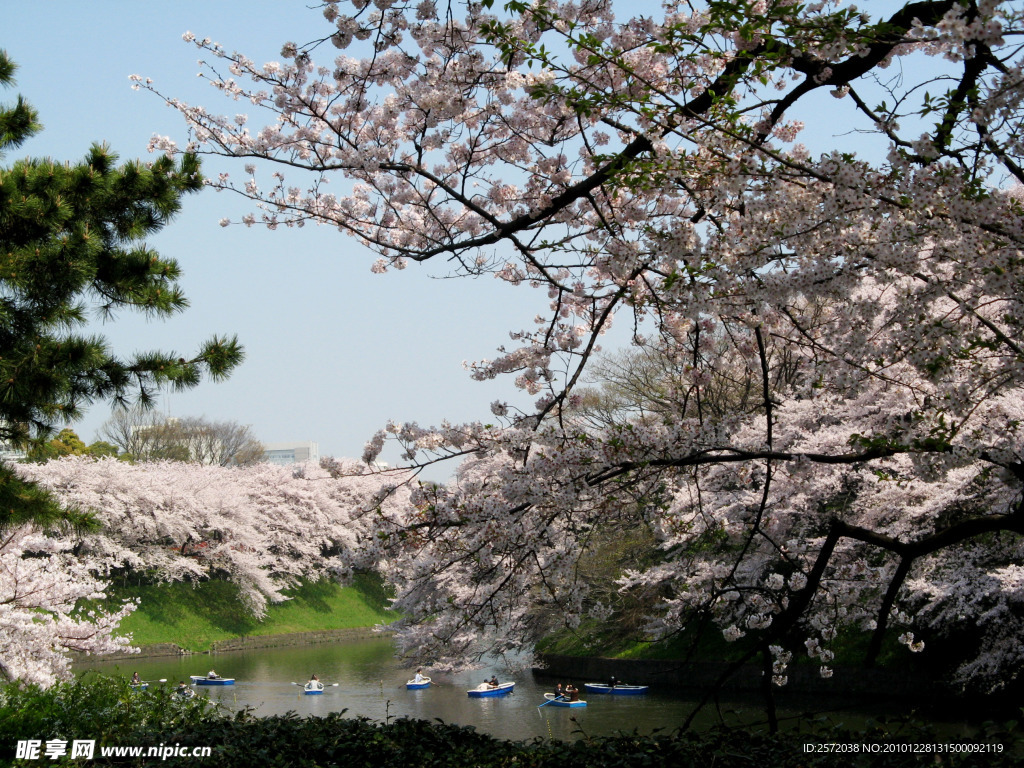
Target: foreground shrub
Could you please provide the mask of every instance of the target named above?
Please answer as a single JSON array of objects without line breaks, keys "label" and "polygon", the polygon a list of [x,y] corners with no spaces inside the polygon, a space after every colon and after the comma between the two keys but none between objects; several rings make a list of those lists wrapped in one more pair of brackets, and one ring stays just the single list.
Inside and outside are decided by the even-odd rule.
[{"label": "foreground shrub", "polygon": [[[642,736],[634,733],[592,738],[584,735],[572,742],[547,741],[513,742],[496,739],[471,728],[407,718],[378,723],[337,713],[322,717],[300,717],[294,714],[262,718],[247,710],[232,714],[217,709],[202,696],[186,703],[175,699],[169,688],[135,693],[122,681],[99,678],[56,686],[48,690],[7,688],[0,695],[0,765],[175,766],[215,766],[219,768],[291,767],[456,768],[495,766],[523,768],[563,768],[568,765],[590,768],[639,768],[646,766],[741,768],[816,766],[952,766],[1013,766],[1019,764],[1024,744],[1012,724],[984,727],[974,741],[959,741],[951,752],[928,726],[902,720],[880,721],[860,732],[820,723],[804,723],[788,733],[774,734],[719,727],[700,733]],[[93,759],[16,758],[18,740],[97,740]],[[101,749],[120,746],[165,749],[165,755],[135,757],[102,755]],[[192,756],[195,747],[211,747],[209,757]]]}]

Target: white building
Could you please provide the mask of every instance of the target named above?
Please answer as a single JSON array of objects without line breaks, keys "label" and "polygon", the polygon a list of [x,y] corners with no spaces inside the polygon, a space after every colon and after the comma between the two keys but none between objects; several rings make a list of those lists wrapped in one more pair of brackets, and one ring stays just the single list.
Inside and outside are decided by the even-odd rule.
[{"label": "white building", "polygon": [[269,443],[265,444],[264,461],[273,464],[284,465],[308,461],[319,462],[319,454],[318,443],[309,441],[302,442],[291,442]]},{"label": "white building", "polygon": [[0,443],[0,461],[15,462],[25,459],[27,455],[24,449],[13,444],[4,441]]},{"label": "white building", "polygon": [[[5,440],[0,440],[0,461],[14,462],[22,460],[26,458],[26,453],[23,445],[16,445],[15,443]],[[9,423],[4,421],[0,421],[0,426],[5,426]]]}]

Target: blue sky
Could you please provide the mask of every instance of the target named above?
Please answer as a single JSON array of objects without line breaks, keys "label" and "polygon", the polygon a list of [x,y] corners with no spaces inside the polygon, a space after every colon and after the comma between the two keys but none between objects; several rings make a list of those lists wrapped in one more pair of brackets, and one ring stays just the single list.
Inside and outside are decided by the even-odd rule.
[{"label": "blue sky", "polygon": [[[188,199],[180,216],[150,243],[183,265],[183,285],[192,307],[170,320],[149,321],[125,311],[100,328],[120,353],[152,348],[191,352],[212,334],[239,334],[248,358],[228,381],[165,397],[163,402],[173,415],[228,419],[250,425],[262,441],[314,440],[323,455],[358,457],[366,440],[389,419],[429,424],[489,417],[489,402],[499,398],[522,402],[509,381],[472,382],[461,361],[493,357],[511,329],[529,324],[542,297],[525,288],[514,289],[492,278],[440,280],[444,265],[373,275],[369,269],[376,256],[354,240],[326,227],[268,230],[217,224],[222,217],[237,218],[249,209],[230,195],[207,191]],[[154,132],[185,141],[184,120],[151,93],[130,90],[130,74],[151,77],[163,92],[230,113],[239,110],[196,76],[198,51],[180,39],[184,31],[211,38],[258,61],[278,60],[283,41],[303,43],[322,35],[326,23],[319,12],[299,2],[276,0],[129,2],[67,0],[6,6],[0,44],[19,66],[16,88],[0,95],[5,103],[20,93],[37,108],[45,131],[2,159],[4,164],[24,155],[79,160],[92,142],[105,141],[123,158],[147,157],[147,143]],[[108,406],[97,403],[74,428],[88,442],[111,413]],[[224,169],[241,175],[241,165],[207,157],[203,172],[211,176]]]}]

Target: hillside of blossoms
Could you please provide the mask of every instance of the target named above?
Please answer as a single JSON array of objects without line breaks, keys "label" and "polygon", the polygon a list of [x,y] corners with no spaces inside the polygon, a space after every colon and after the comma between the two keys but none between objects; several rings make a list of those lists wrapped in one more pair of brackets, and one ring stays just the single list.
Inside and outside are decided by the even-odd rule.
[{"label": "hillside of blossoms", "polygon": [[241,601],[257,619],[265,615],[267,604],[287,600],[284,591],[304,580],[346,580],[354,570],[377,562],[371,518],[392,517],[397,524],[408,515],[407,492],[395,478],[372,472],[354,462],[324,461],[324,468],[315,465],[224,467],[172,461],[132,464],[112,458],[75,456],[40,464],[19,464],[19,474],[52,493],[64,506],[91,514],[93,525],[85,530],[44,531],[27,524],[8,533],[0,542],[0,655],[4,677],[47,685],[70,676],[71,652],[101,654],[131,649],[131,639],[116,632],[120,621],[138,606],[129,600],[115,609],[81,611],[83,600],[92,605],[108,596],[113,575],[135,574],[151,583],[225,579],[237,586]]}]

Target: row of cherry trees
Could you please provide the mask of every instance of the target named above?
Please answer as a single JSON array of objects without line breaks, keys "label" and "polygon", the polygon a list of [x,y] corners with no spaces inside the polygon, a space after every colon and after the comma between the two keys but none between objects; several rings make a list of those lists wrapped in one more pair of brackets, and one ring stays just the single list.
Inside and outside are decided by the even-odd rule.
[{"label": "row of cherry trees", "polygon": [[[914,651],[927,631],[979,622],[978,641],[966,654],[962,674],[996,682],[1024,659],[1020,551],[1024,520],[1020,418],[1024,363],[1023,214],[1014,186],[1023,182],[1021,3],[1007,0],[923,0],[895,5],[879,17],[838,2],[666,2],[662,14],[617,18],[610,0],[455,3],[328,1],[324,37],[304,45],[285,43],[280,61],[261,65],[214,42],[186,34],[208,59],[202,74],[221,92],[259,114],[226,116],[167,96],[190,125],[189,150],[240,158],[240,179],[225,173],[210,183],[250,199],[257,210],[241,222],[272,227],[318,222],[353,234],[380,254],[373,271],[443,259],[457,275],[485,274],[538,291],[539,314],[490,360],[472,367],[480,380],[507,374],[538,400],[528,413],[495,402],[492,418],[458,426],[392,425],[371,440],[367,460],[390,438],[403,442],[413,463],[467,456],[447,488],[417,490],[418,518],[379,526],[408,625],[406,645],[427,658],[521,648],[543,630],[537,607],[550,607],[569,624],[613,610],[590,599],[576,564],[609,525],[645,526],[659,541],[655,563],[622,575],[621,588],[661,595],[649,623],[656,636],[709,620],[731,639],[748,633],[778,684],[794,652],[811,653],[828,676],[831,640],[845,627],[869,629],[873,654],[890,627]],[[674,407],[595,426],[580,416],[580,385],[613,318],[633,327],[633,342],[675,360]],[[743,380],[748,396],[723,409],[722,382]],[[172,138],[153,137],[154,150],[179,151]],[[798,144],[802,130],[826,148]]]},{"label": "row of cherry trees", "polygon": [[265,464],[234,468],[175,462],[129,464],[109,458],[71,457],[42,464],[19,465],[19,473],[67,506],[92,515],[94,525],[88,529],[58,533],[27,525],[8,531],[0,544],[0,639],[0,671],[5,677],[47,684],[68,674],[67,650],[107,653],[129,647],[129,641],[116,636],[117,623],[136,607],[131,602],[116,610],[83,612],[83,600],[103,598],[110,575],[134,570],[157,582],[227,578],[238,586],[241,598],[255,616],[264,616],[267,604],[287,599],[283,591],[304,579],[347,578],[354,568],[375,562],[372,520],[407,515],[404,487],[393,488],[388,477],[349,462],[327,461],[324,469],[314,465],[290,467]]}]

